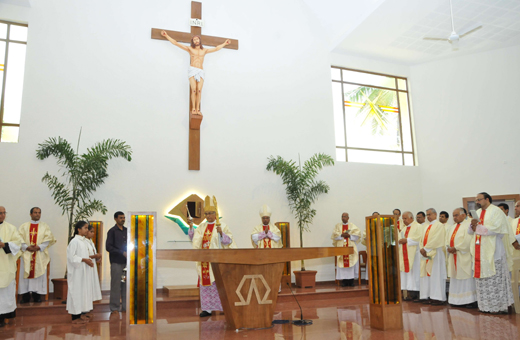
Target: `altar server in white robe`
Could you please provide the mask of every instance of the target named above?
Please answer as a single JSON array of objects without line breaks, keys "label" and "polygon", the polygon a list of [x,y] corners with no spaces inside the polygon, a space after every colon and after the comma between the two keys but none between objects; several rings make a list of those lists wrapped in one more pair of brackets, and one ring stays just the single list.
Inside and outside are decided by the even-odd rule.
[{"label": "altar server in white robe", "polygon": [[361,230],[354,224],[349,222],[349,214],[345,212],[341,215],[342,223],[338,223],[334,228],[331,238],[333,241],[333,246],[338,247],[349,247],[353,249],[353,254],[341,256],[337,256],[336,280],[342,280],[342,286],[354,286],[354,280],[358,275],[358,252],[356,242],[361,238]]},{"label": "altar server in white robe", "polygon": [[459,306],[464,306],[468,308],[476,308],[477,295],[475,281],[473,277],[472,264],[472,260],[470,250],[471,244],[473,240],[473,236],[467,233],[470,222],[463,208],[458,208],[453,211],[453,219],[455,224],[449,227],[446,239],[446,244],[448,256],[447,263],[448,261],[447,269],[450,280],[450,286],[448,304]]},{"label": "altar server in white robe", "polygon": [[102,299],[102,295],[100,287],[100,283],[99,278],[97,266],[101,264],[101,260],[102,256],[101,254],[97,252],[95,245],[92,240],[95,235],[95,231],[93,226],[89,225],[88,228],[88,232],[86,238],[87,243],[89,252],[89,258],[92,259],[94,266],[93,265],[92,286],[92,297],[93,301],[98,301]]},{"label": "altar server in white robe", "polygon": [[16,227],[5,221],[6,215],[6,209],[2,206],[0,206],[0,328],[6,326],[5,319],[11,319],[16,317],[16,282],[15,277],[17,268],[16,261],[20,255],[20,250],[22,239]]},{"label": "altar server in white robe", "polygon": [[[215,197],[211,198],[207,195],[205,199],[204,212],[207,221],[200,224],[198,229],[190,228],[189,235],[194,249],[226,249],[237,248],[230,230],[227,225],[219,221],[217,201]],[[212,311],[221,311],[223,310],[211,265],[209,262],[197,262],[196,265],[199,278],[200,298],[202,312],[198,315],[201,317],[211,316]]]},{"label": "altar server in white robe", "polygon": [[278,227],[271,223],[270,218],[272,213],[270,208],[264,204],[261,208],[259,213],[262,221],[262,223],[256,226],[253,230],[251,235],[252,243],[255,248],[282,248],[283,246],[281,239],[281,233]]},{"label": "altar server in white robe", "polygon": [[80,221],[75,224],[75,232],[74,237],[70,242],[67,248],[67,276],[68,290],[66,310],[72,315],[72,323],[77,324],[88,323],[90,316],[86,315],[93,310],[92,287],[92,277],[94,264],[90,257],[87,241],[85,237],[88,232],[88,223],[84,221]]},{"label": "altar server in white robe", "polygon": [[49,249],[56,241],[48,224],[40,221],[41,215],[41,209],[38,207],[33,207],[30,211],[31,221],[23,224],[19,227],[19,232],[23,239],[21,249],[23,253],[20,265],[18,294],[22,296],[21,303],[30,303],[31,295],[34,303],[41,302],[41,296],[47,294],[47,268],[50,261]]},{"label": "altar server in white robe", "polygon": [[399,234],[399,247],[400,265],[401,289],[408,291],[408,296],[403,300],[407,301],[419,299],[420,281],[420,261],[419,246],[422,235],[422,228],[420,224],[415,221],[412,213],[408,211],[403,213],[403,227]]},{"label": "altar server in white robe", "polygon": [[446,228],[441,222],[437,220],[437,213],[435,209],[431,208],[426,211],[429,224],[423,231],[421,242],[420,254],[422,255],[421,262],[420,298],[425,303],[436,305],[444,304],[446,300],[446,280],[447,276],[446,271],[445,248]]},{"label": "altar server in white robe", "polygon": [[492,204],[492,197],[484,192],[477,194],[475,202],[478,209],[467,232],[474,236],[470,248],[472,256],[477,291],[478,307],[480,311],[496,314],[507,313],[508,307],[514,303],[509,269],[512,264],[512,249],[510,245],[516,241],[505,215],[499,208]]}]

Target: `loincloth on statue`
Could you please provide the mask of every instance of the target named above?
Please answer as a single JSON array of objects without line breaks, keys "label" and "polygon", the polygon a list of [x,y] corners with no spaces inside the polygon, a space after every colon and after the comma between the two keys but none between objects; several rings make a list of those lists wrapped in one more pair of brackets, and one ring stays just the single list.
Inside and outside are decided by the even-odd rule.
[{"label": "loincloth on statue", "polygon": [[201,78],[204,79],[205,77],[204,70],[191,66],[189,68],[188,74],[188,78],[194,77],[197,82],[200,82]]}]

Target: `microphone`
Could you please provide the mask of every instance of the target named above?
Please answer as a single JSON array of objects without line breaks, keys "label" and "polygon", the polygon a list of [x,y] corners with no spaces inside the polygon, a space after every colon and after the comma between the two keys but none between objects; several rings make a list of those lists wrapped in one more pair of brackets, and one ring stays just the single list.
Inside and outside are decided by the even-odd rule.
[{"label": "microphone", "polygon": [[301,315],[301,316],[300,320],[296,320],[291,322],[295,325],[302,326],[311,325],[313,324],[312,320],[304,320],[303,317],[303,312],[301,307],[296,297],[293,292],[289,282],[286,282],[292,294],[300,309]]}]

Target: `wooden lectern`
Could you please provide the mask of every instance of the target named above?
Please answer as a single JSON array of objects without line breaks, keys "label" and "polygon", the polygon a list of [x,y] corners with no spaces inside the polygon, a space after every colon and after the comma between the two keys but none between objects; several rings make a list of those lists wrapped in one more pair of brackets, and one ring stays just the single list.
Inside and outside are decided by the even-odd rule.
[{"label": "wooden lectern", "polygon": [[399,251],[398,242],[398,231],[396,227],[393,215],[381,215],[375,218],[366,217],[366,230],[368,261],[370,308],[370,326],[377,329],[384,330],[394,330],[403,328],[402,309],[402,301],[400,285]]},{"label": "wooden lectern", "polygon": [[277,301],[278,291],[285,262],[352,254],[352,248],[325,247],[327,248],[294,248],[262,249],[217,249],[171,250],[157,250],[157,259],[185,261],[210,262],[212,267],[228,327],[233,329],[248,328],[263,328],[270,327],[273,320],[274,308]]}]

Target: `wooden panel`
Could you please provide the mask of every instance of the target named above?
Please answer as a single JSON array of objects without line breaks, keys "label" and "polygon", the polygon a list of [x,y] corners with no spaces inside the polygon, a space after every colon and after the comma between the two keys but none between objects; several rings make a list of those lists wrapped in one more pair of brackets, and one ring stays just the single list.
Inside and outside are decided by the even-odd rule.
[{"label": "wooden panel", "polygon": [[[214,47],[221,44],[225,42],[226,39],[230,39],[230,44],[223,48],[238,50],[239,47],[238,40],[229,38],[209,36],[205,35],[201,35],[201,38],[203,46],[212,46]],[[181,32],[168,30],[165,30],[171,38],[179,42],[184,43],[191,43],[191,39],[193,34],[185,32]],[[165,37],[161,36],[161,31],[164,29],[152,28],[151,38],[159,40],[167,40]]]},{"label": "wooden panel", "polygon": [[190,261],[220,263],[261,265],[266,264],[317,258],[329,257],[353,254],[353,248],[321,247],[310,247],[308,248],[290,248],[286,249],[282,248],[272,249],[212,249],[170,250],[157,250],[157,259],[167,260]]},{"label": "wooden panel", "polygon": [[163,286],[164,294],[170,298],[183,297],[194,297],[198,298],[200,292],[199,288],[195,285],[182,285],[178,286]]},{"label": "wooden panel", "polygon": [[[234,329],[245,328],[266,328],[271,326],[273,318],[274,308],[277,301],[278,293],[283,267],[283,263],[260,265],[249,265],[212,263],[212,267],[227,323],[227,327]],[[253,279],[258,293],[254,291]],[[240,288],[239,292],[241,296],[238,295],[237,288]]]},{"label": "wooden panel", "polygon": [[396,305],[380,305],[370,304],[370,327],[384,331],[389,330],[396,330],[403,329],[402,309],[400,304]]},{"label": "wooden panel", "polygon": [[200,130],[195,130],[189,129],[189,170],[200,170]]}]

